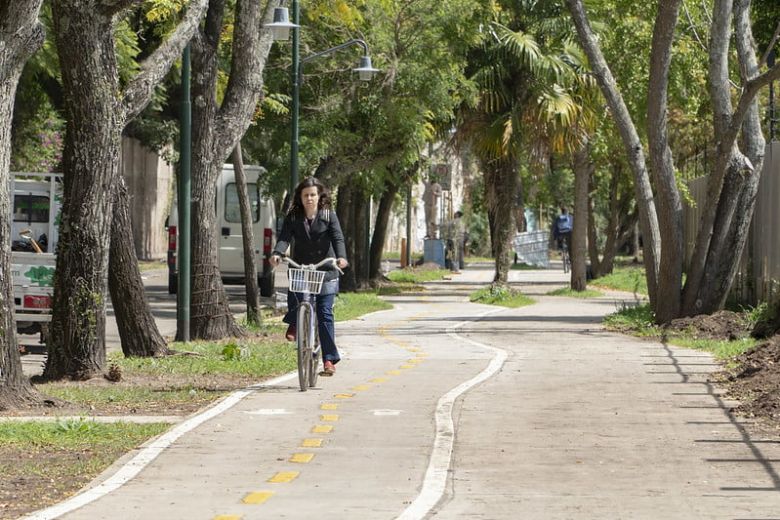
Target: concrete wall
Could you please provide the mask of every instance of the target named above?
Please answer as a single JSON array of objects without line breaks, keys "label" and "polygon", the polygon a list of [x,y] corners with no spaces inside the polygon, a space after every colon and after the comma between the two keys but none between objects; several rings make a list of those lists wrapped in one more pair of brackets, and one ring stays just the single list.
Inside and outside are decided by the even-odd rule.
[{"label": "concrete wall", "polygon": [[131,198],[131,213],[134,241],[137,257],[142,260],[159,260],[165,258],[167,249],[167,238],[165,228],[165,221],[169,209],[175,168],[156,153],[146,148],[137,140],[125,137],[122,142],[122,152],[121,171],[127,183]]}]

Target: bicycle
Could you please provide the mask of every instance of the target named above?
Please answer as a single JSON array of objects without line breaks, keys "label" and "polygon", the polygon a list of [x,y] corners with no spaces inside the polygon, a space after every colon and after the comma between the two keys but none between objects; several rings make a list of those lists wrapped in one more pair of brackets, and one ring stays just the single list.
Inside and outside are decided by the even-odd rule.
[{"label": "bicycle", "polygon": [[564,273],[569,273],[571,266],[571,260],[569,250],[569,236],[563,235],[560,239],[560,246],[561,256],[563,267]]},{"label": "bicycle", "polygon": [[303,265],[299,264],[288,257],[283,256],[282,260],[288,264],[288,270],[289,290],[294,293],[299,293],[303,296],[298,303],[296,327],[297,353],[297,365],[300,390],[305,392],[308,388],[316,385],[319,374],[318,368],[321,356],[321,346],[319,340],[318,325],[315,296],[321,292],[324,278],[326,272],[317,270],[318,268],[329,264],[343,274],[337,265],[335,258],[327,258],[317,264]]}]

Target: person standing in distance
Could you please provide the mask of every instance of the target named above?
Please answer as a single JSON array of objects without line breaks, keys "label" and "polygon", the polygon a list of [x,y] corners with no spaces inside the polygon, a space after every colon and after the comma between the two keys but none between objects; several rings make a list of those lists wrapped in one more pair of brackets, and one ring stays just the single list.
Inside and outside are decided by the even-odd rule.
[{"label": "person standing in distance", "polygon": [[[306,177],[296,187],[292,204],[286,216],[280,233],[270,259],[271,265],[276,268],[289,246],[291,250],[290,257],[299,264],[315,264],[326,258],[335,257],[339,268],[344,269],[349,265],[346,259],[346,249],[343,234],[336,213],[330,209],[331,200],[328,190],[321,181],[313,177]],[[333,308],[335,297],[338,292],[339,273],[334,268],[326,272],[321,292],[316,297],[319,335],[323,353],[323,371],[320,375],[331,376],[335,373],[335,365],[339,362],[340,358],[335,341],[335,330]],[[297,304],[302,295],[288,291],[288,311],[282,320],[289,325],[286,334],[286,340],[294,341],[296,337]]]}]

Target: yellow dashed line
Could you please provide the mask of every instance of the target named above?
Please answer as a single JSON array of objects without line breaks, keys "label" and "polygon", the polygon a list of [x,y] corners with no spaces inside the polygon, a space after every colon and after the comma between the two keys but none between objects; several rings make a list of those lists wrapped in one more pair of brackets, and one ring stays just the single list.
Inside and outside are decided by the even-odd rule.
[{"label": "yellow dashed line", "polygon": [[310,448],[317,448],[322,447],[324,439],[312,438],[307,438],[309,439],[304,439],[301,444],[301,447]]},{"label": "yellow dashed line", "polygon": [[416,364],[422,363],[424,360],[420,358],[412,358],[407,360],[407,363]]},{"label": "yellow dashed line", "polygon": [[387,382],[387,379],[385,378],[380,377],[369,380],[372,383],[382,383]]},{"label": "yellow dashed line", "polygon": [[407,348],[408,351],[413,352],[419,352],[420,350],[419,348],[415,347],[414,347]]},{"label": "yellow dashed line", "polygon": [[369,389],[371,387],[368,385],[357,385],[359,386],[352,387],[351,390],[356,391],[364,391]]},{"label": "yellow dashed line", "polygon": [[334,410],[338,409],[339,404],[333,403],[323,403],[320,408],[323,410]]},{"label": "yellow dashed line", "polygon": [[339,420],[339,415],[333,414],[325,414],[320,416],[320,420],[327,422],[335,422]]},{"label": "yellow dashed line", "polygon": [[317,425],[312,428],[312,433],[329,433],[333,430],[333,426],[329,425]]},{"label": "yellow dashed line", "polygon": [[280,472],[275,475],[268,480],[268,482],[277,483],[288,483],[292,481],[298,477],[300,473],[296,471],[289,471],[287,472]]},{"label": "yellow dashed line", "polygon": [[316,456],[312,453],[294,453],[290,459],[290,462],[297,463],[308,463]]},{"label": "yellow dashed line", "polygon": [[215,517],[214,516],[213,520],[241,520],[242,516],[240,515],[219,515]]},{"label": "yellow dashed line", "polygon": [[[242,501],[243,503],[248,504],[262,504],[268,500],[275,493],[268,491],[262,491],[258,492],[254,492],[247,495]],[[241,518],[239,517],[217,517],[223,520],[227,520],[227,518]]]},{"label": "yellow dashed line", "polygon": [[401,373],[401,371],[399,370],[391,370],[386,372],[387,375],[391,375],[395,376],[396,375],[400,375]]},{"label": "yellow dashed line", "polygon": [[408,369],[415,368],[416,365],[410,364],[405,364],[398,367],[401,369]]},{"label": "yellow dashed line", "polygon": [[342,393],[340,394],[335,394],[335,396],[334,397],[338,399],[348,399],[354,397],[354,394],[348,393]]}]

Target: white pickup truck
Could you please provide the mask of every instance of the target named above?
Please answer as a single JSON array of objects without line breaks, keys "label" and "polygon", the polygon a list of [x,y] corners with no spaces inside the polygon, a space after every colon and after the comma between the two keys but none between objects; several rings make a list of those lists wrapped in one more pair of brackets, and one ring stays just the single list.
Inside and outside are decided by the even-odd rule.
[{"label": "white pickup truck", "polygon": [[44,343],[48,323],[51,319],[51,309],[53,290],[53,280],[56,258],[55,253],[57,245],[62,196],[62,174],[46,173],[13,173],[11,177],[11,187],[13,198],[11,221],[11,267],[17,331],[23,334],[32,334],[41,333],[41,342]]}]

